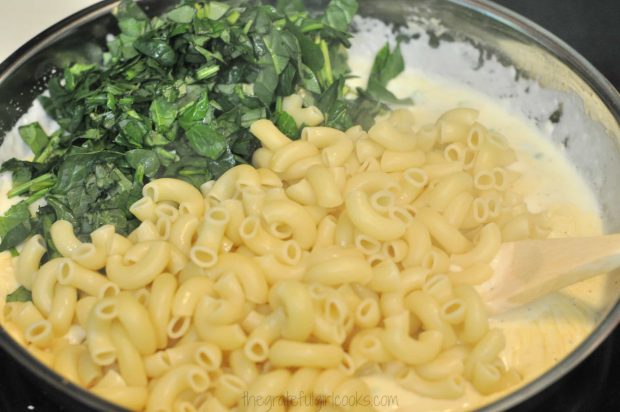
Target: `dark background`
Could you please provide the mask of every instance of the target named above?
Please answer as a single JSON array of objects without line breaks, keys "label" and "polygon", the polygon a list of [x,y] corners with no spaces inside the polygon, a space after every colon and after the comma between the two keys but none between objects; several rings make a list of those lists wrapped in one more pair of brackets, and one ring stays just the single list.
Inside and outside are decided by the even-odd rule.
[{"label": "dark background", "polygon": [[[501,4],[529,18],[561,38],[583,55],[615,85],[616,89],[620,89],[620,0],[496,0]],[[620,328],[584,362],[560,381],[547,389],[541,394],[513,410],[517,412],[533,411],[560,412],[620,411]],[[51,394],[20,372],[21,366],[0,350],[0,412],[27,411],[50,412],[76,410],[63,407],[57,399],[51,399]]]}]

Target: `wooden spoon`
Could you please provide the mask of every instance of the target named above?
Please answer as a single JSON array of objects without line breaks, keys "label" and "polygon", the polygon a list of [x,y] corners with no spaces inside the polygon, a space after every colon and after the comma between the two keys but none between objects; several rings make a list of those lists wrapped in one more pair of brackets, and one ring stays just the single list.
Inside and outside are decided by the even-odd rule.
[{"label": "wooden spoon", "polygon": [[528,240],[504,243],[492,263],[494,274],[489,280],[477,287],[491,314],[498,314],[519,306],[524,305],[542,296],[570,285],[597,275],[608,272],[620,267],[620,234],[593,237],[540,240]]}]

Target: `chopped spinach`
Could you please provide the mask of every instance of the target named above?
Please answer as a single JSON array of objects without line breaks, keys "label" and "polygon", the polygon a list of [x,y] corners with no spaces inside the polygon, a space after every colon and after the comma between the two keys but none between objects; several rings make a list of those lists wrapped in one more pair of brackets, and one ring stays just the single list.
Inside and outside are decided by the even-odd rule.
[{"label": "chopped spinach", "polygon": [[30,291],[24,287],[23,286],[19,286],[16,290],[6,296],[6,302],[25,302],[32,301],[32,295]]},{"label": "chopped spinach", "polygon": [[[386,46],[377,57],[367,90],[358,90],[356,97],[345,99],[345,80],[349,73],[346,56],[350,35],[348,28],[357,9],[357,0],[332,0],[322,15],[310,13],[300,0],[276,2],[276,7],[249,0],[238,0],[227,3],[184,0],[160,17],[149,18],[133,0],[123,0],[114,11],[119,31],[108,43],[102,61],[97,64],[76,63],[65,68],[47,84],[49,93],[38,98],[45,110],[60,126],[59,130],[48,136],[37,122],[21,127],[19,133],[35,155],[33,162],[13,160],[5,162],[0,169],[13,173],[13,188],[9,195],[26,197],[0,218],[0,250],[10,250],[34,233],[41,233],[50,247],[49,227],[56,219],[65,219],[73,223],[78,237],[85,239],[91,231],[104,224],[114,224],[118,233],[127,234],[139,224],[129,211],[129,206],[140,198],[142,186],[152,178],[173,177],[185,180],[197,186],[220,175],[238,163],[249,163],[259,143],[248,131],[250,124],[260,118],[271,118],[290,138],[299,138],[300,131],[291,116],[279,109],[282,98],[304,88],[307,103],[315,104],[325,113],[325,125],[345,129],[358,122],[370,128],[374,116],[387,109],[384,102],[400,102],[386,88],[388,81],[404,70],[399,46],[393,52]],[[32,215],[28,207],[43,196],[48,204]],[[51,247],[48,258],[55,253]]]}]

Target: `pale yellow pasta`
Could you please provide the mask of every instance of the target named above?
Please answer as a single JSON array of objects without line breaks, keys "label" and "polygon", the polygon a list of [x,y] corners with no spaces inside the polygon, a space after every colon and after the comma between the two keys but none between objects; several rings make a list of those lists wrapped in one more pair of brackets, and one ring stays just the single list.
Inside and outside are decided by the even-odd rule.
[{"label": "pale yellow pasta", "polygon": [[418,365],[423,364],[433,359],[440,353],[443,340],[443,333],[436,330],[428,330],[421,333],[417,340],[409,335],[409,312],[405,311],[400,314],[388,317],[384,319],[385,329],[381,335],[381,339],[386,349],[397,359],[409,365]]},{"label": "pale yellow pasta", "polygon": [[192,241],[199,225],[199,219],[191,214],[186,214],[180,216],[171,226],[169,235],[167,239],[174,246],[184,253],[188,253],[192,245]]},{"label": "pale yellow pasta", "polygon": [[215,284],[213,289],[218,298],[213,298],[205,295],[202,299],[206,300],[210,303],[202,305],[202,308],[208,308],[208,313],[203,316],[210,324],[219,325],[225,325],[238,322],[246,315],[245,311],[243,291],[236,277],[232,273],[227,273],[220,277]]},{"label": "pale yellow pasta", "polygon": [[342,345],[346,337],[347,332],[343,322],[335,321],[319,311],[319,314],[314,318],[313,323],[314,323],[312,332],[313,340],[319,342],[327,344]]},{"label": "pale yellow pasta", "polygon": [[382,330],[378,328],[370,328],[358,332],[353,338],[349,346],[349,352],[358,363],[362,364],[368,362],[375,362],[382,363],[395,359],[385,347],[381,336]]},{"label": "pale yellow pasta", "polygon": [[473,195],[468,192],[462,192],[450,200],[443,213],[444,217],[449,224],[457,228],[461,227],[466,217],[469,210],[474,199]]},{"label": "pale yellow pasta", "polygon": [[230,409],[221,404],[222,403],[213,396],[209,396],[200,406],[198,409],[198,412],[229,412]]},{"label": "pale yellow pasta", "polygon": [[256,364],[247,357],[245,353],[242,349],[232,350],[229,356],[229,364],[234,374],[238,376],[248,383],[252,382],[257,377],[259,373]]},{"label": "pale yellow pasta", "polygon": [[119,288],[116,283],[112,282],[98,272],[93,271],[80,266],[69,259],[62,259],[59,263],[56,272],[57,281],[63,285],[72,286],[88,294],[99,298],[118,294]]},{"label": "pale yellow pasta", "polygon": [[56,284],[54,290],[52,303],[48,318],[53,330],[54,336],[63,336],[69,329],[72,323],[75,314],[78,295],[75,287]]},{"label": "pale yellow pasta", "polygon": [[326,208],[332,208],[342,205],[344,201],[342,194],[338,187],[333,175],[328,168],[321,166],[313,166],[307,171],[306,178],[316,197],[317,205]]},{"label": "pale yellow pasta", "polygon": [[435,211],[443,212],[452,200],[454,198],[462,192],[470,192],[473,188],[473,184],[471,176],[464,172],[459,172],[440,178],[433,190],[429,192],[428,203]]},{"label": "pale yellow pasta", "polygon": [[143,197],[135,202],[130,206],[129,211],[137,218],[141,221],[150,221],[154,222],[157,218],[156,211],[156,202],[150,197]]},{"label": "pale yellow pasta", "polygon": [[260,187],[260,180],[258,174],[254,168],[248,165],[243,164],[234,167],[225,172],[213,185],[206,196],[212,203],[210,204],[216,204],[228,199],[234,198],[237,193],[248,187]]},{"label": "pale yellow pasta", "polygon": [[39,269],[41,259],[47,250],[43,237],[39,235],[36,235],[31,237],[25,242],[22,250],[17,260],[15,270],[15,278],[20,284],[29,289],[32,289],[35,274]]},{"label": "pale yellow pasta", "polygon": [[418,129],[415,135],[417,142],[417,148],[421,150],[428,151],[432,150],[436,143],[439,137],[439,130],[437,126],[433,124],[426,124]]},{"label": "pale yellow pasta", "polygon": [[435,274],[437,275],[431,273],[431,276],[426,279],[422,286],[422,291],[426,293],[430,296],[439,304],[443,304],[448,300],[453,297],[453,288],[448,276],[444,274]]},{"label": "pale yellow pasta", "polygon": [[176,202],[170,201],[160,201],[156,206],[155,210],[157,221],[162,220],[167,220],[172,223],[176,221],[180,215],[178,206],[177,206]]},{"label": "pale yellow pasta", "polygon": [[[272,151],[263,147],[257,149],[253,154],[252,159],[252,163],[257,167],[261,168],[265,168],[269,167],[270,162],[273,155],[273,151]],[[204,193],[205,193],[205,190],[200,190]]]},{"label": "pale yellow pasta", "polygon": [[290,199],[302,205],[316,205],[317,200],[315,195],[314,190],[310,184],[307,179],[303,179],[285,189],[285,192]]},{"label": "pale yellow pasta", "polygon": [[239,228],[239,233],[243,243],[246,246],[254,253],[258,255],[262,255],[275,253],[283,247],[283,241],[270,234],[264,229],[258,216],[247,216],[242,222]]},{"label": "pale yellow pasta", "polygon": [[117,300],[109,297],[102,299],[94,305],[90,312],[86,326],[86,333],[87,337],[86,344],[90,354],[95,364],[102,366],[110,365],[116,361],[116,349],[110,335],[110,326],[112,322],[119,314]]},{"label": "pale yellow pasta", "polygon": [[172,304],[175,294],[177,286],[177,281],[176,277],[168,273],[163,273],[156,277],[152,283],[150,292],[151,293],[147,308],[154,328],[158,350],[168,346],[167,326],[171,316],[172,310]]},{"label": "pale yellow pasta", "polygon": [[319,154],[318,148],[314,145],[303,140],[296,141],[293,141],[275,150],[273,156],[270,161],[269,168],[275,172],[280,173],[285,171],[298,162],[303,159],[312,157]]},{"label": "pale yellow pasta", "polygon": [[218,263],[211,271],[215,273],[232,273],[236,275],[243,289],[246,299],[254,303],[261,304],[267,302],[268,288],[265,276],[260,268],[249,257],[230,253],[225,253],[220,255]]},{"label": "pale yellow pasta", "polygon": [[186,364],[173,368],[161,377],[150,390],[146,408],[146,412],[166,412],[171,410],[173,402],[179,394],[186,390],[190,390],[197,393],[207,390],[211,384],[208,374],[197,366],[190,364]]},{"label": "pale yellow pasta", "polygon": [[465,315],[463,321],[463,326],[460,338],[463,342],[472,343],[480,341],[487,332],[489,328],[488,323],[488,319],[484,303],[474,289],[469,285],[460,285],[455,288],[455,295],[462,300],[465,307]]},{"label": "pale yellow pasta", "polygon": [[508,242],[513,241],[524,240],[531,237],[530,219],[528,215],[524,213],[513,218],[504,224],[501,228],[501,237],[503,241]]},{"label": "pale yellow pasta", "polygon": [[401,276],[399,268],[393,261],[388,259],[372,267],[372,271],[373,273],[371,281],[368,283],[368,287],[378,292],[393,292],[399,290],[401,282]]},{"label": "pale yellow pasta", "polygon": [[468,149],[466,145],[462,142],[455,142],[450,144],[445,147],[443,151],[443,155],[446,161],[450,162],[454,162],[463,163],[466,170],[465,161],[466,154]]},{"label": "pale yellow pasta", "polygon": [[429,231],[423,223],[415,217],[408,227],[405,233],[404,238],[408,245],[408,253],[403,262],[407,266],[416,266],[421,264],[425,256],[431,251],[432,245]]},{"label": "pale yellow pasta", "polygon": [[272,402],[266,402],[258,403],[258,402],[242,404],[248,412],[266,412],[271,410],[276,412],[285,411],[284,404],[278,401],[283,394],[291,377],[291,373],[283,369],[278,369],[259,375],[248,387],[247,393],[245,395],[250,402],[254,399],[273,400]]},{"label": "pale yellow pasta", "polygon": [[53,328],[49,320],[41,320],[33,323],[26,327],[23,333],[25,341],[35,347],[39,349],[46,349],[52,344],[54,339],[54,335]]},{"label": "pale yellow pasta", "polygon": [[135,387],[129,386],[117,387],[95,386],[90,389],[94,394],[108,401],[119,405],[130,410],[141,410],[146,404],[148,395],[148,391],[146,387]]},{"label": "pale yellow pasta", "polygon": [[146,243],[148,247],[148,251],[144,257],[139,261],[135,263],[127,265],[123,262],[122,256],[116,255],[109,257],[106,266],[106,273],[109,279],[124,289],[138,289],[152,282],[156,276],[162,273],[168,262],[170,254],[170,249],[168,243],[163,241],[150,241]]},{"label": "pale yellow pasta", "polygon": [[230,407],[236,405],[247,388],[247,384],[244,380],[237,376],[232,374],[221,374],[214,383],[214,395],[223,406]]},{"label": "pale yellow pasta", "polygon": [[399,172],[404,171],[407,169],[419,167],[425,163],[426,158],[424,152],[417,150],[408,152],[387,150],[382,153],[380,161],[381,169],[386,172]]},{"label": "pale yellow pasta", "polygon": [[367,409],[364,404],[358,404],[348,401],[354,396],[368,399],[370,394],[370,390],[366,383],[362,379],[350,377],[334,388],[334,397],[337,399],[347,399],[347,401],[343,403],[343,409],[348,410],[361,412]]},{"label": "pale yellow pasta", "polygon": [[420,320],[426,331],[437,331],[442,334],[441,344],[445,350],[456,343],[456,335],[451,325],[444,321],[440,314],[439,306],[435,300],[428,293],[419,291],[414,291],[405,298],[405,305],[408,310]]},{"label": "pale yellow pasta", "polygon": [[174,294],[174,298],[171,305],[171,313],[175,316],[191,316],[194,312],[198,301],[205,296],[213,294],[214,286],[213,281],[209,278],[200,276],[191,278],[181,284]]},{"label": "pale yellow pasta", "polygon": [[274,151],[284,146],[290,142],[290,139],[283,134],[270,120],[262,119],[251,123],[250,131],[256,138],[260,140],[263,146],[268,149]]},{"label": "pale yellow pasta", "polygon": [[210,322],[210,313],[213,308],[212,298],[205,297],[198,302],[193,318],[193,325],[199,337],[205,341],[215,344],[223,350],[232,350],[240,348],[246,343],[247,336],[239,324],[216,325]]},{"label": "pale yellow pasta", "polygon": [[91,387],[95,382],[101,378],[102,374],[102,370],[101,366],[95,363],[87,350],[83,348],[80,353],[78,358],[77,365],[77,370],[80,382],[86,387]]},{"label": "pale yellow pasta", "polygon": [[[382,293],[380,296],[379,301],[380,312],[383,317],[395,316],[406,310],[404,303],[404,292],[400,290],[398,291]],[[377,299],[371,298],[373,300]]]},{"label": "pale yellow pasta", "polygon": [[330,368],[337,367],[342,360],[344,353],[341,347],[337,345],[314,343],[308,343],[279,339],[270,348],[268,358],[272,365],[279,367],[309,367]]},{"label": "pale yellow pasta", "polygon": [[196,246],[209,248],[217,251],[221,247],[223,238],[226,231],[226,227],[230,220],[230,216],[227,209],[221,206],[216,206],[209,209],[205,214],[202,224],[198,229],[198,235],[193,245]]},{"label": "pale yellow pasta", "polygon": [[283,182],[274,171],[268,168],[258,168],[257,172],[261,186],[266,189],[281,189],[283,186]]},{"label": "pale yellow pasta", "polygon": [[465,359],[464,370],[464,376],[470,379],[474,371],[475,366],[480,363],[489,363],[495,360],[499,354],[504,349],[505,343],[505,339],[503,334],[497,329],[490,329],[484,336],[483,338],[476,343],[471,351]]},{"label": "pale yellow pasta", "polygon": [[424,208],[419,210],[416,216],[426,227],[433,238],[450,253],[462,253],[472,248],[471,242],[456,228],[450,225],[443,216],[433,209],[428,208]]},{"label": "pale yellow pasta", "polygon": [[50,230],[50,234],[53,242],[57,250],[65,257],[70,257],[72,251],[83,243],[75,237],[72,224],[65,220],[58,220],[51,225]]},{"label": "pale yellow pasta", "polygon": [[129,240],[133,243],[145,242],[153,240],[158,240],[162,239],[161,235],[157,227],[156,222],[150,221],[144,221],[133,231],[128,236]]},{"label": "pale yellow pasta", "polygon": [[398,221],[384,217],[373,209],[369,201],[367,194],[360,190],[353,190],[347,194],[345,206],[347,215],[351,221],[360,231],[369,235],[381,241],[388,241],[400,238],[404,234],[406,229],[402,223]]},{"label": "pale yellow pasta", "polygon": [[51,310],[54,293],[54,289],[58,279],[57,275],[60,265],[63,260],[62,258],[57,258],[51,260],[43,265],[34,275],[31,289],[32,291],[32,302],[36,305],[37,309],[47,316]]},{"label": "pale yellow pasta", "polygon": [[279,281],[292,280],[300,280],[303,276],[307,266],[303,263],[295,265],[294,266],[285,264],[281,262],[272,255],[264,255],[252,258],[263,272],[266,280],[269,285],[272,285]]},{"label": "pale yellow pasta", "polygon": [[492,275],[493,271],[490,265],[481,263],[477,263],[461,271],[451,272],[447,274],[454,285],[463,284],[476,285],[480,284],[489,279]]},{"label": "pale yellow pasta", "polygon": [[324,164],[329,167],[340,166],[346,161],[353,151],[354,147],[353,141],[343,132],[336,129],[325,127],[307,127],[302,130],[302,134],[301,138],[307,141],[318,149],[321,149],[321,156]]},{"label": "pale yellow pasta", "polygon": [[281,325],[282,338],[301,341],[307,340],[311,333],[314,314],[313,304],[307,290],[303,284],[297,281],[284,281],[276,284],[272,289],[270,295],[270,305],[275,308],[282,307],[284,312],[284,320]]},{"label": "pale yellow pasta", "polygon": [[301,179],[306,175],[309,169],[315,166],[323,166],[321,156],[317,154],[318,155],[307,157],[297,162],[292,165],[285,171],[279,174],[282,179],[288,182],[291,182],[296,180]]},{"label": "pale yellow pasta", "polygon": [[122,292],[116,297],[118,314],[117,315],[118,321],[122,324],[126,331],[129,339],[141,355],[147,355],[155,352],[157,345],[155,330],[147,309],[143,306],[130,294],[126,292]]},{"label": "pale yellow pasta", "polygon": [[353,191],[359,190],[368,193],[372,193],[381,190],[387,190],[397,194],[400,192],[401,188],[396,178],[392,175],[382,172],[376,171],[378,172],[365,172],[357,174],[349,179],[346,184],[344,192],[347,194]]},{"label": "pale yellow pasta", "polygon": [[384,242],[381,249],[381,253],[389,258],[394,262],[399,263],[403,261],[407,257],[409,248],[407,243],[404,239],[393,240],[395,241]]},{"label": "pale yellow pasta", "polygon": [[373,328],[378,325],[381,319],[381,311],[378,304],[376,300],[371,298],[367,298],[363,300],[356,306],[354,314],[355,322],[356,325],[361,328]]},{"label": "pale yellow pasta", "polygon": [[[33,302],[6,304],[4,321],[14,325],[16,337],[66,378],[121,406],[151,412],[213,412],[232,410],[315,411],[319,404],[301,405],[285,397],[306,395],[327,401],[320,410],[370,410],[360,405],[330,405],[330,397],[370,396],[369,389],[359,376],[385,372],[404,388],[429,398],[456,399],[464,394],[466,380],[481,394],[494,393],[518,382],[520,376],[502,364],[503,334],[489,327],[485,307],[474,287],[492,276],[491,261],[503,241],[547,236],[550,231],[549,216],[529,214],[522,196],[515,196],[512,185],[520,175],[509,166],[516,156],[502,136],[476,123],[478,112],[463,107],[446,113],[434,124],[420,125],[409,110],[398,110],[378,120],[367,133],[359,125],[344,132],[319,125],[324,119],[315,107],[303,108],[301,92],[283,99],[283,107],[303,129],[299,140],[290,140],[269,120],[257,120],[249,129],[264,146],[253,153],[254,165],[238,165],[197,189],[185,182],[167,178],[150,181],[130,210],[142,222],[127,238],[115,233],[114,225],[106,225],[91,233],[92,244],[78,241],[69,222],[60,220],[52,226],[52,241],[64,257],[38,266],[47,249],[40,236],[29,239],[17,261],[17,282],[32,289]],[[251,396],[274,396],[272,408],[252,404]],[[68,336],[83,344],[67,345]]]},{"label": "pale yellow pasta", "polygon": [[390,121],[382,120],[375,123],[375,124],[368,132],[369,138],[385,147],[387,150],[402,151],[406,151],[413,150],[416,145],[416,140],[413,135],[413,133],[409,134],[405,134],[400,131],[389,122]]},{"label": "pale yellow pasta", "polygon": [[327,369],[321,372],[316,380],[312,389],[312,391],[315,395],[324,399],[329,399],[332,395],[334,393],[334,389],[348,378],[347,374],[339,368],[333,368],[331,369]]},{"label": "pale yellow pasta", "polygon": [[197,217],[203,216],[204,208],[204,201],[202,195],[198,189],[186,182],[175,179],[166,178],[162,178],[153,181],[144,186],[143,191],[143,196],[152,198],[154,202],[172,201],[179,205],[178,207],[181,214],[189,213]]},{"label": "pale yellow pasta", "polygon": [[68,380],[78,385],[82,382],[78,370],[78,363],[80,355],[84,351],[84,347],[80,345],[67,345],[58,350],[54,359],[53,366],[52,366],[54,370]]},{"label": "pale yellow pasta", "polygon": [[126,383],[130,386],[146,386],[147,382],[147,377],[145,372],[142,358],[130,339],[129,339],[125,330],[118,322],[113,322],[110,326],[109,332],[111,340],[114,346],[120,373]]},{"label": "pale yellow pasta", "polygon": [[[289,200],[271,200],[263,205],[262,212],[262,216],[267,224],[277,227],[280,226],[285,226],[290,229],[291,237],[298,242],[302,248],[307,249],[311,247],[315,242],[317,230],[307,210],[297,203]],[[282,231],[285,229],[281,228],[278,230]]]},{"label": "pale yellow pasta", "polygon": [[501,234],[499,229],[495,223],[490,223],[482,227],[478,241],[472,249],[463,254],[455,254],[451,256],[451,262],[463,267],[467,267],[479,263],[489,263],[496,255],[501,245]]},{"label": "pale yellow pasta", "polygon": [[454,375],[435,380],[427,380],[420,377],[413,369],[409,369],[403,377],[398,378],[398,383],[406,389],[426,397],[438,399],[456,399],[462,396],[465,392],[465,380],[459,375]]},{"label": "pale yellow pasta", "polygon": [[313,410],[313,405],[310,404],[309,399],[311,393],[314,385],[320,373],[320,370],[315,368],[298,368],[292,375],[286,387],[285,393],[297,401],[289,408],[295,412],[300,412],[306,410]]},{"label": "pale yellow pasta", "polygon": [[91,243],[83,243],[76,247],[71,253],[70,258],[77,263],[91,270],[98,270],[104,267],[107,259],[107,251],[102,247],[97,247]]},{"label": "pale yellow pasta", "polygon": [[131,241],[123,236],[118,234],[114,234],[108,248],[108,255],[122,255],[126,253],[133,245]]},{"label": "pale yellow pasta", "polygon": [[244,354],[251,362],[261,362],[266,360],[268,356],[269,347],[275,340],[281,336],[281,326],[285,321],[285,316],[283,310],[276,310],[269,315],[261,325],[253,329],[246,342],[244,345]]},{"label": "pale yellow pasta", "polygon": [[346,256],[336,252],[332,259],[327,261],[317,262],[311,261],[304,277],[305,282],[316,282],[331,286],[335,286],[347,283],[356,282],[364,284],[370,281],[372,277],[372,271],[370,266],[366,261],[361,253],[354,250]]},{"label": "pale yellow pasta", "polygon": [[87,296],[79,299],[76,304],[75,311],[75,315],[78,325],[84,328],[91,310],[98,300],[98,298],[94,296]]},{"label": "pale yellow pasta", "polygon": [[431,274],[441,273],[447,271],[450,265],[450,258],[444,251],[439,248],[431,247],[430,251],[422,258],[421,266],[429,270]]},{"label": "pale yellow pasta", "polygon": [[337,223],[334,217],[330,215],[326,215],[318,224],[316,230],[316,235],[312,249],[313,250],[321,248],[325,248],[334,245],[335,241],[335,232]]}]

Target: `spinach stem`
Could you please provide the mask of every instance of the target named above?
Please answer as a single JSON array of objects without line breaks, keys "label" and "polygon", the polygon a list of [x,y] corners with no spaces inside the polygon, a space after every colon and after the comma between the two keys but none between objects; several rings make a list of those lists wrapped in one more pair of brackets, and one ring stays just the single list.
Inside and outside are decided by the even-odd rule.
[{"label": "spinach stem", "polygon": [[30,196],[25,200],[26,204],[30,205],[42,198],[52,189],[50,188],[45,188],[47,189],[43,189],[36,192]]},{"label": "spinach stem", "polygon": [[324,28],[324,24],[320,23],[312,23],[314,24],[309,24],[301,28],[301,32],[304,33],[306,33],[317,30],[320,30]]},{"label": "spinach stem", "polygon": [[326,40],[320,40],[320,48],[324,58],[324,62],[323,73],[325,77],[326,82],[327,82],[326,86],[331,85],[334,81],[333,73],[332,69],[330,56],[328,46]]},{"label": "spinach stem", "polygon": [[10,190],[7,194],[8,199],[25,193],[31,189],[31,187],[35,186],[39,188],[43,186],[47,187],[51,187],[54,183],[54,175],[50,173],[47,173],[15,187]]},{"label": "spinach stem", "polygon": [[200,67],[196,72],[196,78],[199,80],[204,80],[213,76],[219,71],[220,67],[217,65],[207,65]]}]

